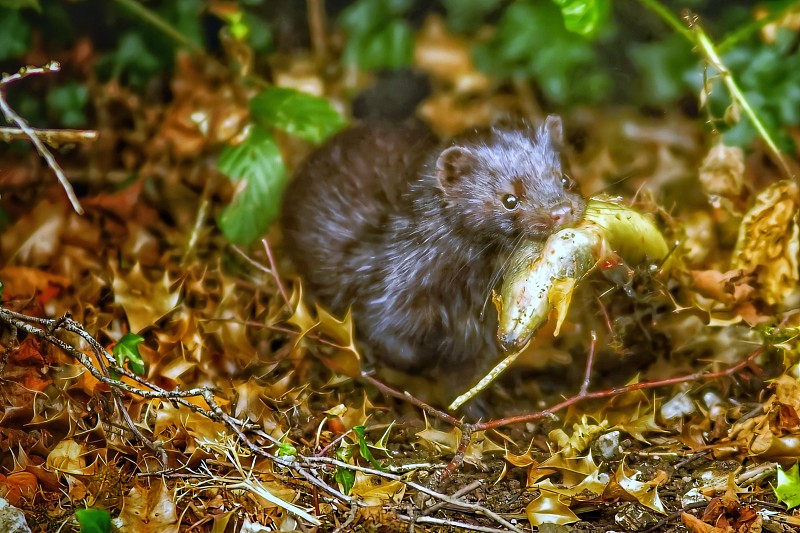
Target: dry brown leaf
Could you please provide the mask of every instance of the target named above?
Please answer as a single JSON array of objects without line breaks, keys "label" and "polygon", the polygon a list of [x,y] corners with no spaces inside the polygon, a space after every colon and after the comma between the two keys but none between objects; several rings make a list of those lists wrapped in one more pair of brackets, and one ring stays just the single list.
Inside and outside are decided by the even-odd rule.
[{"label": "dry brown leaf", "polygon": [[129,272],[123,273],[115,270],[113,286],[115,302],[125,310],[129,325],[132,332],[137,333],[154,324],[176,307],[180,298],[181,291],[180,283],[175,287],[166,272],[157,281],[150,281],[144,274],[138,262]]},{"label": "dry brown leaf", "polygon": [[123,504],[119,518],[114,521],[121,533],[176,533],[179,529],[179,523],[173,494],[160,481],[154,481],[153,486],[149,488],[137,485],[123,498]]},{"label": "dry brown leaf", "polygon": [[472,42],[463,36],[455,35],[449,32],[442,17],[434,14],[427,17],[416,38],[414,64],[435,78],[448,82],[456,93],[465,93],[486,92],[490,86],[490,81],[488,77],[476,69],[472,61]]},{"label": "dry brown leaf", "polygon": [[781,304],[792,298],[798,290],[798,281],[800,277],[798,270],[798,258],[800,251],[800,232],[797,221],[798,207],[798,185],[793,181],[779,181],[768,187],[759,194],[754,205],[746,214],[741,224],[730,268],[756,272],[761,285],[761,293],[764,300],[770,304]]},{"label": "dry brown leaf", "polygon": [[745,167],[743,150],[739,147],[725,146],[721,139],[710,149],[699,170],[699,179],[705,194],[709,196],[715,195],[726,197],[737,196],[741,194],[744,184],[744,175]]}]

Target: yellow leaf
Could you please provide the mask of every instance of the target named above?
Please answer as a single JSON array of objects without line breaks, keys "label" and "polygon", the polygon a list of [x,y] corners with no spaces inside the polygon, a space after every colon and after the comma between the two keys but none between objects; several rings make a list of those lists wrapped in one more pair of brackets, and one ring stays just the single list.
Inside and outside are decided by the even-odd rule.
[{"label": "yellow leaf", "polygon": [[139,332],[152,325],[171,311],[177,306],[180,296],[180,283],[174,289],[166,271],[159,280],[152,282],[145,276],[141,269],[141,265],[137,263],[130,272],[124,274],[115,270],[113,286],[115,302],[125,310],[129,325],[132,332]]},{"label": "yellow leaf", "polygon": [[546,523],[562,525],[576,522],[580,519],[568,506],[561,502],[560,498],[556,494],[544,491],[542,491],[539,497],[530,502],[525,509],[526,515],[532,526],[538,527]]},{"label": "yellow leaf", "polygon": [[389,480],[357,471],[355,474],[355,482],[351,490],[351,494],[358,495],[365,504],[377,506],[391,503],[400,504],[405,492],[405,484],[397,480]]}]

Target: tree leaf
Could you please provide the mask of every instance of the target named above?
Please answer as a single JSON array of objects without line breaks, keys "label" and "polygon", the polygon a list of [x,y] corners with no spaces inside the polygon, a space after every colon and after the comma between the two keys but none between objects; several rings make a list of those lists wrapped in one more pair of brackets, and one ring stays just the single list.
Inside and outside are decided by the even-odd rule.
[{"label": "tree leaf", "polygon": [[413,56],[414,42],[413,32],[408,22],[401,17],[413,4],[413,0],[359,0],[344,10],[339,19],[339,25],[348,36],[342,58],[345,63],[354,64],[363,70],[386,68],[396,68],[410,64]]},{"label": "tree leaf", "polygon": [[0,8],[6,8],[14,10],[20,10],[26,8],[31,8],[37,11],[41,12],[41,8],[39,0],[0,0]]},{"label": "tree leaf", "polygon": [[127,360],[129,369],[136,374],[141,376],[145,374],[145,367],[144,362],[138,349],[138,345],[144,341],[144,337],[131,333],[127,333],[117,342],[112,351],[117,360],[118,366],[124,366]]},{"label": "tree leaf", "polygon": [[382,471],[386,471],[386,468],[376,460],[369,449],[365,436],[365,426],[355,426],[352,430],[356,433],[359,445],[359,450],[362,457],[368,461],[375,468]]},{"label": "tree leaf", "polygon": [[778,464],[777,475],[777,485],[772,488],[779,501],[787,506],[787,509],[791,509],[800,505],[800,474],[798,471],[798,464],[794,464],[788,471],[784,471]]},{"label": "tree leaf", "polygon": [[292,89],[281,87],[272,87],[255,96],[250,102],[250,108],[252,117],[255,122],[264,127],[273,127],[312,142],[319,143],[337,130],[344,126],[345,122],[342,116],[333,108],[328,100]]},{"label": "tree leaf", "polygon": [[224,209],[218,221],[221,231],[231,243],[247,246],[266,233],[269,226],[278,217],[282,193],[287,180],[286,169],[278,147],[269,131],[255,125],[245,141],[238,146],[226,148],[218,160],[218,169],[232,179],[240,182],[231,204]]},{"label": "tree leaf", "polygon": [[75,512],[78,521],[81,527],[81,533],[109,533],[111,530],[111,519],[110,514],[107,510],[95,509],[90,509],[80,509]]},{"label": "tree leaf", "polygon": [[31,35],[31,30],[27,23],[17,11],[7,12],[0,11],[0,61],[14,59],[20,57],[30,49]]},{"label": "tree leaf", "polygon": [[566,29],[580,35],[589,37],[597,34],[598,30],[607,22],[610,9],[609,0],[552,0],[561,10]]}]

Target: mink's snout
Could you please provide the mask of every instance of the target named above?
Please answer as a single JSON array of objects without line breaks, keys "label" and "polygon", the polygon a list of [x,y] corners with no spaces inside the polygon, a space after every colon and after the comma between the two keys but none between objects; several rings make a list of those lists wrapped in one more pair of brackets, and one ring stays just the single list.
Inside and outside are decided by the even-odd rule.
[{"label": "mink's snout", "polygon": [[561,203],[550,209],[550,221],[553,228],[559,228],[576,222],[581,214],[578,208],[571,202],[566,203]]}]

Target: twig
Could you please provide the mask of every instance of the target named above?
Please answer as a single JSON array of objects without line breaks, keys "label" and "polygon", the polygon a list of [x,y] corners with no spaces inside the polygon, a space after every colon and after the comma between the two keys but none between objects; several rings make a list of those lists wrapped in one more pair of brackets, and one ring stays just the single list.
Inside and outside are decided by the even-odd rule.
[{"label": "twig", "polygon": [[287,291],[278,273],[276,263],[267,239],[261,239],[265,249],[270,266],[270,271],[275,280],[278,288],[285,303],[290,309],[291,313],[295,311],[291,308],[290,299]]},{"label": "twig", "polygon": [[[453,493],[451,497],[455,498],[459,498],[479,488],[483,485],[483,480],[477,480],[461,488]],[[447,502],[441,502],[426,508],[422,512],[423,516],[432,514],[440,509],[446,505],[447,505]]]},{"label": "twig", "polygon": [[8,121],[16,124],[26,135],[60,182],[74,210],[79,214],[83,214],[84,210],[80,204],[69,181],[53,155],[40,139],[32,128],[7,103],[2,89],[9,84],[35,74],[43,74],[60,71],[60,63],[52,61],[43,67],[24,67],[15,74],[0,79],[0,108]]},{"label": "twig", "polygon": [[471,427],[476,431],[483,431],[506,426],[511,424],[524,423],[542,419],[570,406],[588,400],[606,398],[637,390],[651,389],[694,381],[710,381],[733,375],[752,363],[765,350],[759,347],[747,357],[735,365],[721,371],[705,373],[701,372],[657,381],[635,383],[627,386],[576,395],[539,412],[475,424]]},{"label": "twig", "polygon": [[594,358],[597,342],[597,335],[595,331],[591,331],[590,334],[591,339],[586,365],[584,380],[579,393],[581,395],[587,394],[591,379],[591,373],[593,366]]},{"label": "twig", "polygon": [[776,159],[788,178],[794,177],[785,159],[763,123],[753,109],[747,99],[739,88],[734,77],[721,60],[716,48],[697,20],[693,17],[690,21],[690,28],[685,27],[678,18],[674,15],[657,0],[638,0],[680,33],[701,51],[706,59],[719,73],[733,100],[740,105],[749,119]]},{"label": "twig", "polygon": [[324,0],[307,0],[307,5],[309,29],[312,43],[312,47],[316,59],[320,65],[325,65],[327,54],[327,37],[325,27],[325,15]]},{"label": "twig", "polygon": [[518,528],[512,526],[507,529],[500,529],[492,527],[470,524],[469,523],[424,516],[425,517],[412,517],[407,515],[397,514],[397,518],[405,521],[441,525],[447,526],[461,530],[477,531],[484,533],[507,533],[509,530],[519,532]]},{"label": "twig", "polygon": [[[56,149],[66,144],[81,144],[94,142],[98,137],[98,132],[94,130],[52,129],[47,129],[29,128],[33,133],[45,143],[51,147]],[[0,127],[0,140],[7,142],[29,138],[28,134],[21,128],[16,128]]]},{"label": "twig", "polygon": [[494,520],[512,531],[521,532],[518,528],[496,513],[478,504],[466,502],[453,497],[433,490],[420,484],[405,480],[400,476],[386,472],[383,472],[376,469],[349,464],[332,458],[324,457],[298,457],[298,460],[306,462],[307,464],[320,463],[328,464],[351,470],[358,471],[400,482],[429,496],[460,508],[466,509],[475,513],[483,515]]}]

